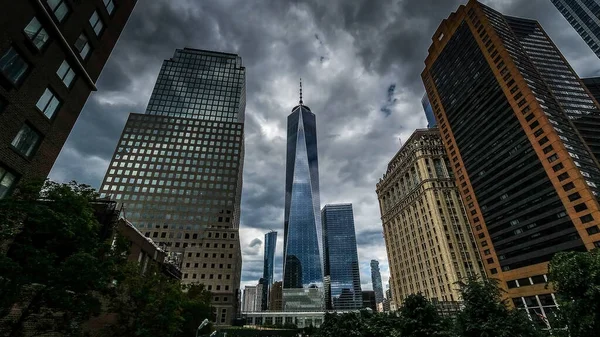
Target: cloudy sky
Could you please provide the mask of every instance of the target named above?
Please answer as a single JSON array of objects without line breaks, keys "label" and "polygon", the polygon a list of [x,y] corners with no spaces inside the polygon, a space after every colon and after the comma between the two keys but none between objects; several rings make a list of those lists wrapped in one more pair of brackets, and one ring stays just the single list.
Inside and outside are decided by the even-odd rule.
[{"label": "cloudy sky", "polygon": [[[276,279],[281,279],[284,194],[285,132],[286,118],[298,100],[298,78],[303,78],[304,101],[317,116],[321,193],[321,204],[351,202],[354,206],[357,239],[363,289],[371,289],[369,261],[374,258],[380,260],[384,285],[389,276],[375,185],[385,171],[387,163],[400,147],[399,139],[407,139],[414,129],[425,127],[426,123],[420,103],[424,90],[420,77],[432,36],[440,21],[467,0],[326,0],[293,1],[267,0],[140,0],[97,84],[99,90],[90,97],[49,177],[60,182],[73,180],[99,187],[129,112],[144,112],[162,61],[171,57],[176,48],[188,47],[238,53],[247,69],[246,152],[243,190],[241,235],[244,260],[242,285],[256,283],[262,272],[262,254],[264,234],[271,229],[279,231],[277,252]],[[483,2],[506,14],[538,19],[581,77],[600,75],[600,61],[548,0],[488,0]]]}]

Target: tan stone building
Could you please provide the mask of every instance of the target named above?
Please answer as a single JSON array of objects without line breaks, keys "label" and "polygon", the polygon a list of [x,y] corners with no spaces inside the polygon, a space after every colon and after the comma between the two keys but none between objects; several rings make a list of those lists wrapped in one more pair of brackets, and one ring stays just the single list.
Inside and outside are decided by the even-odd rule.
[{"label": "tan stone building", "polygon": [[457,282],[471,275],[481,275],[481,267],[478,254],[464,208],[454,181],[453,174],[447,162],[447,158],[437,129],[417,129],[389,163],[387,171],[377,185],[377,191],[391,276],[390,285],[393,301],[400,308],[405,297],[411,294],[420,293],[433,301],[448,302],[460,300]]}]

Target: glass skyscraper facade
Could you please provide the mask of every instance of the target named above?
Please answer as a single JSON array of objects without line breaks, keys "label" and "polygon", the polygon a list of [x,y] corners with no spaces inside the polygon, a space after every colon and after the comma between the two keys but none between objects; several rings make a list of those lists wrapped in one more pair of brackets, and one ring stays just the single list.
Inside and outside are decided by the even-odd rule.
[{"label": "glass skyscraper facade", "polygon": [[301,98],[300,104],[293,108],[292,113],[288,116],[287,127],[287,151],[284,224],[284,263],[283,272],[284,304],[285,310],[321,310],[324,303],[317,301],[323,282],[321,229],[316,125],[316,119],[310,108],[304,105]]},{"label": "glass skyscraper facade", "polygon": [[375,293],[375,300],[378,311],[383,311],[383,303],[384,297],[382,281],[380,271],[379,265],[379,261],[375,260],[371,260],[370,264],[371,268],[371,277],[373,290]]},{"label": "glass skyscraper facade", "polygon": [[277,236],[277,231],[272,231],[265,234],[264,253],[264,258],[263,279],[265,280],[266,286],[263,290],[263,303],[262,310],[267,310],[268,308],[270,290],[273,283],[274,263],[276,246]]},{"label": "glass skyscraper facade", "polygon": [[203,283],[213,294],[212,303],[216,324],[229,324],[237,316],[240,299],[240,283],[242,262],[239,238],[240,208],[244,146],[245,70],[238,55],[185,48],[176,51],[174,57],[164,62],[145,114],[130,114],[100,189],[101,196],[112,198],[122,205],[125,217],[141,232],[167,250],[182,255],[182,283]]},{"label": "glass skyscraper facade", "polygon": [[427,94],[425,94],[422,99],[421,101],[426,117],[428,124],[427,123],[427,128],[433,128],[437,126],[437,123],[435,119],[431,105],[427,96]]},{"label": "glass skyscraper facade", "polygon": [[325,292],[327,296],[325,300],[327,309],[340,310],[351,310],[360,309],[362,305],[362,293],[354,221],[352,204],[332,204],[325,205],[321,212],[323,232],[324,262],[324,272],[327,279]]},{"label": "glass skyscraper facade", "polygon": [[590,47],[599,58],[600,56],[600,0],[550,0]]}]

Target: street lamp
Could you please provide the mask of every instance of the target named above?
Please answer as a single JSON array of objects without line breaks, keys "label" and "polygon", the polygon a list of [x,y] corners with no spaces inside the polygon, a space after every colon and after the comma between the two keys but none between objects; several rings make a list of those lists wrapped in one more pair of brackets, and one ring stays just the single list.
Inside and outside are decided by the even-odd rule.
[{"label": "street lamp", "polygon": [[210,320],[207,319],[203,320],[201,324],[198,327],[196,333],[196,337],[198,337],[198,335],[199,331],[209,323],[209,321]]}]

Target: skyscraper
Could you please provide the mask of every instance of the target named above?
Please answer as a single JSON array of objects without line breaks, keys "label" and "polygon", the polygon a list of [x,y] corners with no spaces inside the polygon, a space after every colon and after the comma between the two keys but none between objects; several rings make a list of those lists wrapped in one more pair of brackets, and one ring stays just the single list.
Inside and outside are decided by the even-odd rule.
[{"label": "skyscraper", "polygon": [[323,305],[322,296],[322,286],[323,280],[321,223],[320,218],[319,181],[316,124],[316,119],[309,107],[304,105],[302,99],[302,87],[300,87],[300,102],[292,111],[287,120],[287,151],[285,197],[284,230],[283,298],[285,311],[299,311],[322,310]]},{"label": "skyscraper", "polygon": [[229,324],[237,314],[241,295],[239,289],[242,263],[239,236],[240,206],[244,149],[245,69],[238,55],[185,48],[177,50],[172,58],[163,63],[145,114],[130,114],[100,189],[101,196],[109,196],[123,205],[125,215],[141,232],[167,249],[183,255],[183,283],[203,283],[213,294],[212,305],[215,309],[216,324]]},{"label": "skyscraper", "polygon": [[426,93],[425,94],[421,101],[426,117],[428,124],[427,123],[427,128],[432,128],[436,127],[437,123],[434,116],[432,108]]},{"label": "skyscraper", "polygon": [[600,57],[600,0],[550,0],[585,41],[598,57]]},{"label": "skyscraper", "polygon": [[382,223],[391,276],[390,289],[396,305],[401,306],[404,299],[409,295],[420,293],[432,301],[441,302],[456,302],[460,297],[458,282],[470,276],[480,276],[482,272],[479,255],[469,223],[438,129],[417,129],[403,145],[389,163],[386,173],[377,185],[377,193],[380,205]]},{"label": "skyscraper", "polygon": [[598,109],[582,85],[580,80],[536,21],[505,16],[475,0],[470,0],[466,6],[462,6],[441,23],[432,40],[422,77],[440,129],[445,149],[450,161],[488,276],[499,280],[516,307],[526,309],[531,317],[548,316],[555,308],[552,290],[545,287],[548,262],[556,252],[569,250],[584,251],[600,246],[600,214],[598,202],[600,169],[588,146],[576,129],[578,116]]},{"label": "skyscraper", "polygon": [[257,304],[256,302],[257,300],[257,286],[245,286],[243,293],[242,308],[242,312],[254,312],[256,308]]},{"label": "skyscraper", "polygon": [[375,300],[377,311],[383,311],[383,300],[384,298],[382,281],[380,272],[379,263],[377,260],[371,260],[370,264],[371,268],[371,278],[372,282],[373,290],[375,294]]},{"label": "skyscraper", "polygon": [[273,231],[265,234],[264,255],[264,260],[263,277],[266,286],[263,289],[263,302],[262,309],[263,311],[268,309],[269,298],[271,285],[273,284],[274,261],[275,255],[277,236],[277,232]]},{"label": "skyscraper", "polygon": [[11,195],[19,182],[46,178],[62,148],[90,93],[97,90],[95,84],[117,41],[135,5],[136,0],[114,1],[110,0],[80,1],[20,0],[4,4],[0,17],[0,128],[0,199]]},{"label": "skyscraper", "polygon": [[324,259],[324,266],[325,276],[329,278],[324,292],[328,295],[325,299],[327,309],[342,310],[351,310],[360,309],[362,305],[362,293],[360,279],[360,274],[352,204],[328,204],[323,207],[321,214],[323,235]]},{"label": "skyscraper", "polygon": [[[600,110],[594,111],[585,113],[587,114],[582,114],[575,125],[585,140],[598,161],[600,161],[600,133],[597,131],[600,130]],[[596,106],[600,100],[600,77],[596,77],[592,78],[586,78],[582,79],[583,84],[589,91],[591,95],[596,101]]]}]

